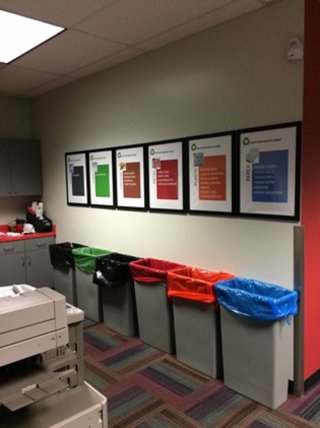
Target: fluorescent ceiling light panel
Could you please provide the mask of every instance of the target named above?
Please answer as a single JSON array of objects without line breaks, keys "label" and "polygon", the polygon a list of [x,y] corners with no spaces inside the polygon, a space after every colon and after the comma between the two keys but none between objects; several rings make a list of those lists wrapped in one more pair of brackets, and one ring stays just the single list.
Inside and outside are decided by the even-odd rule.
[{"label": "fluorescent ceiling light panel", "polygon": [[60,27],[33,19],[25,17],[1,10],[0,11],[0,62],[4,63],[8,63],[44,42],[56,35],[64,30],[64,28]]}]

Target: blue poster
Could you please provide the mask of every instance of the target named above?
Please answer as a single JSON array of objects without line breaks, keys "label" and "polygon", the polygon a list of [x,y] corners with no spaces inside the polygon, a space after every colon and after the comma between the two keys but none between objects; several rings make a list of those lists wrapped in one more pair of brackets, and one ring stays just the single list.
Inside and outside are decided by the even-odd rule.
[{"label": "blue poster", "polygon": [[288,203],[288,150],[279,150],[277,151],[261,151],[259,154],[259,163],[252,163],[252,201],[255,202],[280,203]]}]

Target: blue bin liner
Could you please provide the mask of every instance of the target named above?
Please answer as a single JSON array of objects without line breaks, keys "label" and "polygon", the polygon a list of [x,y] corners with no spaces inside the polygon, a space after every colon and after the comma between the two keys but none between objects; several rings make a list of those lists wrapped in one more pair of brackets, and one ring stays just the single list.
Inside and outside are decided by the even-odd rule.
[{"label": "blue bin liner", "polygon": [[215,288],[218,303],[230,311],[239,315],[262,321],[274,321],[282,318],[286,318],[291,315],[296,315],[297,311],[297,307],[298,293],[294,290],[289,290],[280,286],[251,279],[239,278],[235,278],[217,283]]}]

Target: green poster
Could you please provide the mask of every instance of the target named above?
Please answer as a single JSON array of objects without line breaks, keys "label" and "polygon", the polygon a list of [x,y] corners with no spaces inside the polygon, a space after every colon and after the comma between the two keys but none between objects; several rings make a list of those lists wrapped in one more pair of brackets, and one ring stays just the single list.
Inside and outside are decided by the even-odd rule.
[{"label": "green poster", "polygon": [[97,171],[95,174],[95,179],[96,197],[110,197],[110,184],[109,169],[109,165],[107,164],[101,164],[97,166]]}]

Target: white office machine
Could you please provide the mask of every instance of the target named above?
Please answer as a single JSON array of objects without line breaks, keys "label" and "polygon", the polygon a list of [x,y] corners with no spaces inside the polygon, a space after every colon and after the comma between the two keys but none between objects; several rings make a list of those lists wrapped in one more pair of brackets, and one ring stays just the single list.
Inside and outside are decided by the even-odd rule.
[{"label": "white office machine", "polygon": [[36,288],[23,284],[0,288],[0,427],[17,428],[107,428],[106,398],[83,380],[83,340],[82,321],[84,317],[83,311],[67,304],[64,296],[49,288]]}]

